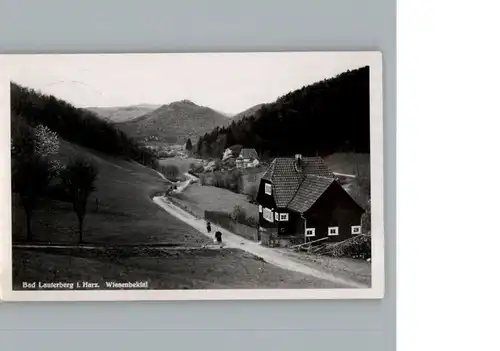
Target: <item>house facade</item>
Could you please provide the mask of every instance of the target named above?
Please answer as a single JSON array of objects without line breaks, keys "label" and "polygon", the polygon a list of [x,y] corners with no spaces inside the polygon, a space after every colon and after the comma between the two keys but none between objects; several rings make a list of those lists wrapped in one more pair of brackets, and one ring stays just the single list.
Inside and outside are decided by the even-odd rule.
[{"label": "house facade", "polygon": [[239,168],[250,168],[257,167],[260,163],[257,152],[255,149],[251,148],[244,148],[240,151],[239,155],[236,160],[236,167]]},{"label": "house facade", "polygon": [[330,241],[342,241],[354,235],[361,234],[361,217],[364,211],[350,196],[336,180],[334,175],[320,157],[303,157],[297,154],[294,158],[276,158],[271,164],[261,179],[257,197],[257,201],[259,205],[259,222],[260,230],[278,239],[286,238],[293,239],[303,242],[318,240],[326,237]]}]

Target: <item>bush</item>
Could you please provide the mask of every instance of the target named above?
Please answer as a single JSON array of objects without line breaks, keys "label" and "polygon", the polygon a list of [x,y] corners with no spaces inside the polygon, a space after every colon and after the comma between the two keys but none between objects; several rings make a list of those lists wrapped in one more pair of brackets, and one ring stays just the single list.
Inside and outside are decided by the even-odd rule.
[{"label": "bush", "polygon": [[235,170],[228,172],[214,172],[214,186],[227,189],[236,193],[240,193],[242,189],[242,177],[240,171]]},{"label": "bush", "polygon": [[323,253],[333,257],[347,257],[365,259],[371,258],[371,236],[363,235],[358,235],[353,237],[334,245],[328,250]]},{"label": "bush", "polygon": [[170,180],[177,180],[178,175],[179,177],[180,172],[178,167],[174,165],[167,165],[161,167],[161,173]]},{"label": "bush", "polygon": [[237,205],[235,205],[231,214],[231,218],[237,222],[244,224],[246,223],[247,216],[245,211],[241,206]]}]

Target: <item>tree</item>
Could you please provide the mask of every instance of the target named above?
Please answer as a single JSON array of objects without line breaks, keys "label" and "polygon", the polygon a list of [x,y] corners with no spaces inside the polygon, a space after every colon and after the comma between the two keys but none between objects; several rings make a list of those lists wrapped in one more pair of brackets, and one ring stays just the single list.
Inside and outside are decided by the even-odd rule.
[{"label": "tree", "polygon": [[33,213],[41,197],[45,195],[49,185],[52,175],[50,164],[47,159],[38,151],[36,146],[39,142],[36,134],[30,126],[19,116],[13,114],[11,120],[11,160],[11,173],[12,191],[19,195],[21,204],[25,212],[26,218],[27,240],[32,241],[33,237],[31,225]]},{"label": "tree", "polygon": [[58,135],[47,127],[43,125],[37,125],[34,130],[36,140],[35,149],[36,153],[43,157],[48,157],[53,156],[57,154],[59,150],[59,140]]},{"label": "tree", "polygon": [[61,178],[64,188],[68,194],[73,205],[73,208],[78,218],[79,224],[79,242],[83,243],[83,223],[86,213],[86,208],[88,197],[95,189],[94,184],[98,174],[98,170],[95,166],[83,157],[78,157],[72,160],[61,172]]},{"label": "tree", "polygon": [[17,159],[13,157],[12,164],[12,190],[20,196],[20,200],[26,216],[27,241],[32,241],[33,237],[31,223],[33,212],[37,205],[40,198],[45,194],[50,182],[51,174],[49,162],[45,159],[33,153],[32,155]]},{"label": "tree", "polygon": [[52,171],[56,176],[62,167],[62,165],[59,160],[54,158],[58,154],[59,150],[59,139],[58,134],[54,132],[47,127],[43,125],[38,125],[34,128],[35,142],[35,150],[36,154],[43,158],[46,158],[49,163],[51,172]]},{"label": "tree", "polygon": [[186,143],[185,145],[185,149],[190,152],[193,148],[193,146],[190,138],[188,138]]}]

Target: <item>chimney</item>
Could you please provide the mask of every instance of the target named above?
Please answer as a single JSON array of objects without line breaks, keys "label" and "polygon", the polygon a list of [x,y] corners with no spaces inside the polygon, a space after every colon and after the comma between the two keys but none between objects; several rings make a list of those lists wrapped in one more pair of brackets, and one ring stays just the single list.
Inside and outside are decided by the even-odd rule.
[{"label": "chimney", "polygon": [[295,157],[295,168],[297,172],[300,172],[302,169],[303,164],[302,161],[302,155],[300,154],[296,154]]}]

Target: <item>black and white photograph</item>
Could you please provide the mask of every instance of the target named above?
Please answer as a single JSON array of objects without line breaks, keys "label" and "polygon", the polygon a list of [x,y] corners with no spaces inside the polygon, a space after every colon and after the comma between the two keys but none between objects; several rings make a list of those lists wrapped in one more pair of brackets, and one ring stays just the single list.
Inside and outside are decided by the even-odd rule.
[{"label": "black and white photograph", "polygon": [[143,300],[383,298],[384,286],[382,53],[360,52],[301,52],[0,55],[0,116],[2,120],[2,228],[2,300]]}]

